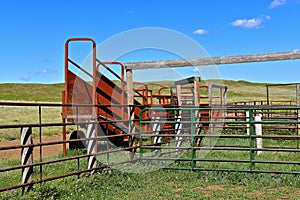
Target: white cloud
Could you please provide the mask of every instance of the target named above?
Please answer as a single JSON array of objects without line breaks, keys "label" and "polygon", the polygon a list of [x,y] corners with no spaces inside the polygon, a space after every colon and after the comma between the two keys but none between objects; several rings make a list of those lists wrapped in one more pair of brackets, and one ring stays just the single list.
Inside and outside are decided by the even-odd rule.
[{"label": "white cloud", "polygon": [[19,80],[24,81],[30,81],[31,79],[31,78],[24,76],[23,76],[19,78]]},{"label": "white cloud", "polygon": [[300,50],[298,49],[294,49],[293,52],[296,53],[300,52]]},{"label": "white cloud", "polygon": [[47,74],[56,73],[57,71],[58,70],[48,69],[43,69],[43,70],[35,72],[35,74]]},{"label": "white cloud", "polygon": [[192,70],[192,72],[196,72],[197,73],[198,72],[199,73],[203,71],[203,69],[198,67],[194,67]]},{"label": "white cloud", "polygon": [[194,31],[193,34],[204,35],[204,34],[208,34],[208,31],[204,29],[198,29]]},{"label": "white cloud", "polygon": [[270,16],[266,16],[262,15],[262,16],[256,18],[246,19],[238,19],[231,23],[230,23],[232,26],[245,28],[248,29],[255,29],[260,28],[262,27],[262,23],[265,21],[269,21],[270,20]]},{"label": "white cloud", "polygon": [[286,0],[274,0],[274,2],[273,0],[269,6],[270,9],[277,8],[275,7],[281,6],[285,4],[286,4]]}]

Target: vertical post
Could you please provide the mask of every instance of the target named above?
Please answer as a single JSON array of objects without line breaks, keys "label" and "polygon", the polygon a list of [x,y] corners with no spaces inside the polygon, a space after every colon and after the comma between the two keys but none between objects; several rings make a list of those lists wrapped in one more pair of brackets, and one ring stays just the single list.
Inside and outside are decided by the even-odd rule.
[{"label": "vertical post", "polygon": [[[234,110],[235,116],[235,121],[238,121],[237,116],[238,118],[238,110]],[[237,107],[237,103],[233,103],[235,104],[235,109]],[[240,113],[239,114],[240,116]]]},{"label": "vertical post", "polygon": [[[300,105],[300,84],[296,84],[296,103],[297,107],[299,107]],[[297,121],[300,122],[300,114],[299,109],[297,109]],[[300,124],[297,124],[297,135],[300,136]],[[297,148],[299,148],[299,140],[297,140]]]},{"label": "vertical post", "polygon": [[267,95],[266,93],[267,97],[267,105],[270,105],[269,102],[270,104],[269,99],[269,87],[270,86],[266,85],[266,91]]},{"label": "vertical post", "polygon": [[[153,124],[153,128],[152,130],[155,135],[159,135],[161,130],[161,124],[157,123],[155,123]],[[154,139],[154,144],[162,143],[161,142],[161,136],[155,136]],[[161,121],[160,118],[160,116],[155,116],[153,117],[152,117],[151,121],[157,122]]]},{"label": "vertical post", "polygon": [[[176,84],[177,96],[178,106],[181,107],[182,105],[181,89],[181,85],[179,83],[177,86]],[[181,116],[181,113],[180,114]]]},{"label": "vertical post", "polygon": [[[227,116],[226,108],[227,104],[227,86],[225,86],[222,95],[223,93],[223,97],[222,106],[224,107],[223,114],[223,118],[224,116],[223,122],[225,123]],[[224,123],[223,127],[225,125]]]},{"label": "vertical post", "polygon": [[[199,108],[200,106],[200,77],[194,77],[194,104],[195,108]],[[200,121],[201,115],[201,113],[199,109],[196,109],[194,113],[195,121]],[[200,128],[198,123],[195,123],[194,125],[195,129],[195,133],[192,134],[200,133],[201,129],[202,128]],[[200,138],[196,138],[195,141],[196,145],[200,144],[199,139]]]},{"label": "vertical post", "polygon": [[[262,124],[255,124],[255,130],[256,136],[262,136]],[[263,148],[263,143],[262,138],[256,138],[256,144],[257,148],[261,148],[259,149]],[[256,122],[260,122],[262,117],[261,113],[260,115],[259,113],[256,117],[255,115],[255,120]],[[257,155],[263,154],[262,153],[262,151],[257,151]]]},{"label": "vertical post", "polygon": [[[62,131],[62,140],[65,142],[66,140],[66,136],[67,132],[65,122],[66,124],[67,112],[68,107],[66,107],[62,105],[62,124],[63,122]],[[67,104],[66,99],[67,99],[66,94],[67,83],[65,81],[65,91],[62,92],[62,104]],[[66,156],[66,143],[65,143],[62,144],[63,148],[63,155]]]},{"label": "vertical post", "polygon": [[[270,104],[269,95],[269,85],[266,85],[267,101],[267,106],[271,105]],[[268,119],[269,121],[270,117],[270,110],[267,110],[268,115],[267,113]],[[272,117],[272,116],[271,115],[271,117]]]},{"label": "vertical post", "polygon": [[[134,102],[133,95],[134,97],[133,92],[133,78],[132,71],[131,69],[127,69],[126,71],[126,75],[127,89],[127,101],[128,105],[133,105]],[[130,112],[130,107],[129,110]]]},{"label": "vertical post", "polygon": [[[22,166],[26,166],[23,168],[22,169],[22,184],[30,183],[32,181],[33,167],[33,166],[26,167],[28,165],[32,164],[33,162],[33,148],[32,146],[30,147],[23,147],[21,151],[21,162]],[[29,145],[33,144],[32,137],[32,131],[31,127],[25,127],[21,128],[21,145]],[[31,186],[26,186],[28,187],[23,187],[22,192],[28,192],[31,188]]]},{"label": "vertical post", "polygon": [[[250,125],[248,122],[246,125],[246,130],[247,128],[246,132],[247,130],[247,135],[250,135]],[[246,117],[246,121],[249,122],[249,111],[246,111],[245,113]]]},{"label": "vertical post", "polygon": [[210,84],[209,83],[208,90],[209,104],[209,106],[212,106],[212,85]]},{"label": "vertical post", "polygon": [[[39,123],[41,126],[42,122],[42,109],[40,105],[39,107]],[[42,128],[40,125],[39,130],[39,142],[41,145],[42,141]],[[40,162],[44,161],[42,159],[42,152],[43,154],[42,150],[42,146],[40,146],[39,149],[40,150],[39,153],[40,158],[39,162]],[[42,180],[42,165],[40,165],[40,180]]]},{"label": "vertical post", "polygon": [[194,103],[195,107],[199,107],[199,102],[200,104],[199,99],[200,99],[199,96],[200,96],[199,91],[199,86],[200,78],[198,77],[194,77]]},{"label": "vertical post", "polygon": [[[182,142],[183,137],[181,135],[180,137],[182,129],[181,116],[177,116],[179,117],[176,117],[176,122],[175,127],[176,135],[175,139],[176,143],[176,147],[180,147]],[[181,149],[176,149],[177,152],[176,153],[178,154],[180,150]]]},{"label": "vertical post", "polygon": [[140,123],[140,127],[138,128],[140,128],[139,133],[139,145],[140,147],[139,152],[140,150],[139,155],[139,161],[141,165],[142,163],[143,149],[142,150],[143,144],[142,136],[143,132],[143,128],[142,126],[143,122],[143,119],[140,118],[139,123]]},{"label": "vertical post", "polygon": [[[97,143],[95,131],[95,121],[90,121],[92,122],[88,124],[87,129],[87,139],[88,139],[86,143],[87,143],[87,154],[91,154],[88,159],[88,169],[92,169],[96,167],[96,158],[95,154],[97,153]],[[94,172],[93,170],[92,173]]]},{"label": "vertical post", "polygon": [[[209,84],[208,89],[209,104],[209,108],[212,108],[209,111],[209,122],[210,120],[209,127],[209,133],[212,134],[213,130],[213,125],[214,127],[213,121],[214,117],[213,119],[214,110],[212,110],[213,106],[213,91],[212,93],[213,85],[211,84]],[[209,138],[210,144],[211,142],[211,138]]]},{"label": "vertical post", "polygon": [[226,106],[227,104],[227,86],[225,86],[223,93],[223,105]]},{"label": "vertical post", "polygon": [[[133,83],[133,78],[132,71],[131,69],[127,69],[126,72],[127,91],[127,95],[128,113],[128,121],[129,119],[128,127],[129,141],[129,146],[132,147],[133,147],[135,137],[133,136],[135,132],[134,113],[134,102]],[[134,149],[132,149],[131,154],[131,159],[133,159],[134,155]]]},{"label": "vertical post", "polygon": [[192,171],[195,167],[195,165],[196,163],[194,159],[195,159],[195,155],[196,151],[194,148],[195,140],[195,130],[196,132],[195,125],[195,118],[193,109],[191,109],[190,112],[191,119],[190,123],[191,129],[191,142],[192,158],[191,165]]},{"label": "vertical post", "polygon": [[66,118],[64,117],[62,117],[62,123],[64,124],[63,127],[62,133],[63,131],[62,136],[62,138],[64,142],[62,145],[63,145],[63,155],[66,156],[66,154],[67,150],[65,141],[66,141],[66,131],[67,133],[65,122],[66,124]]},{"label": "vertical post", "polygon": [[250,109],[249,112],[249,131],[250,129],[249,140],[250,140],[249,143],[250,143],[249,146],[249,151],[250,163],[249,168],[250,166],[250,170],[251,172],[254,168],[254,164],[253,162],[254,158],[254,154],[253,150],[254,146],[254,141],[252,136],[254,135],[254,127],[253,123],[254,119],[254,110]]}]

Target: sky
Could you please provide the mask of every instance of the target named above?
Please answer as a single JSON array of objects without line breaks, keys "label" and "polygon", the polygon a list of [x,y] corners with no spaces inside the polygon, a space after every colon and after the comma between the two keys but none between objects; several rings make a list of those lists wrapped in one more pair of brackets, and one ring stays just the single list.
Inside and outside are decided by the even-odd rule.
[{"label": "sky", "polygon": [[[1,0],[0,7],[0,64],[1,74],[0,83],[62,83],[64,79],[64,46],[66,39],[74,37],[89,37],[94,39],[98,45],[99,59],[106,59],[104,55],[109,54],[114,50],[129,48],[126,53],[120,54],[115,61],[127,62],[185,58],[197,56],[193,51],[190,55],[184,51],[190,47],[185,46],[185,40],[178,40],[174,37],[164,37],[175,48],[179,49],[183,46],[181,54],[165,51],[156,40],[152,40],[158,49],[152,48],[146,45],[144,49],[130,51],[130,43],[142,42],[142,40],[146,40],[150,43],[156,32],[151,30],[165,30],[185,37],[187,42],[192,41],[202,48],[205,56],[223,56],[292,51],[298,51],[300,47],[300,0],[186,0],[147,0],[50,0],[46,1],[30,0]],[[219,78],[231,80],[244,80],[253,82],[286,83],[300,82],[300,60],[287,61],[228,65],[220,65],[215,67]],[[133,30],[144,30],[140,31],[133,31],[135,34],[132,40],[122,40],[109,46],[111,40]],[[188,76],[196,72],[204,74],[210,70],[206,67],[198,69],[177,71],[183,76]],[[80,53],[82,57],[87,55],[84,51],[73,52],[75,56]],[[167,74],[170,72],[166,71],[157,74]],[[159,37],[162,44],[165,40]],[[78,61],[83,63],[83,58]]]}]

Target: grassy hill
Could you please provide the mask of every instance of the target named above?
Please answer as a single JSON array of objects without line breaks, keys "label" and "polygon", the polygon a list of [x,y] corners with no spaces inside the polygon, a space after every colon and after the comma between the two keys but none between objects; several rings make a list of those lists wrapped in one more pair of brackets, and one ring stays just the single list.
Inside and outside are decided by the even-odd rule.
[{"label": "grassy hill", "polygon": [[44,102],[61,102],[61,94],[63,90],[63,84],[23,84],[13,83],[10,83],[6,84],[0,84],[0,100],[11,101],[25,101]]},{"label": "grassy hill", "polygon": [[[61,94],[63,90],[63,84],[15,84],[0,84],[0,100],[11,101],[23,101],[46,102],[61,102]],[[219,80],[211,80],[203,82],[202,80],[201,85],[206,85],[210,83],[221,84],[228,86],[228,92],[227,94],[228,102],[247,101],[262,101],[266,100],[266,88],[265,83],[254,83],[245,81]],[[295,101],[295,87],[291,86],[282,86],[278,87],[274,87],[270,88],[270,100],[277,101],[287,100],[291,101]],[[174,85],[174,81],[164,81],[160,82],[153,82],[149,83],[149,89],[153,89],[153,94],[157,94],[158,89],[162,86],[168,85],[166,86]]]}]

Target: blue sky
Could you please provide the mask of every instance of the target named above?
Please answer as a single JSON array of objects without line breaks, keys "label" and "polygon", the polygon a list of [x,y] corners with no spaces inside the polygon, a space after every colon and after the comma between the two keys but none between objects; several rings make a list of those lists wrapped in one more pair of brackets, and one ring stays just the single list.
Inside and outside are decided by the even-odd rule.
[{"label": "blue sky", "polygon": [[[300,33],[300,0],[191,0],[187,1],[171,0],[153,0],[149,1],[143,0],[129,0],[125,1],[119,0],[63,0],[41,1],[29,0],[25,1],[19,0],[2,0],[0,6],[0,45],[0,53],[1,83],[13,82],[28,83],[59,83],[64,81],[63,67],[64,51],[64,42],[71,37],[93,37],[97,43],[101,43],[116,34],[136,28],[151,27],[157,27],[169,29],[179,32],[194,40],[205,49],[209,56],[219,56],[290,51],[297,51],[300,47],[299,37]],[[300,60],[293,61],[275,62],[217,66],[222,79],[243,80],[255,82],[272,82],[277,83],[300,82]],[[128,61],[132,61],[152,60],[171,58],[162,54],[145,51],[144,54],[140,53],[134,57],[128,57]],[[127,62],[125,55],[120,61]]]}]

